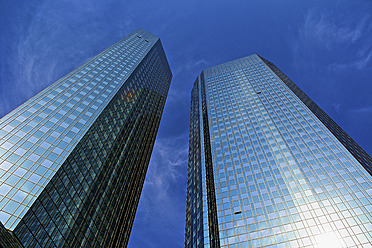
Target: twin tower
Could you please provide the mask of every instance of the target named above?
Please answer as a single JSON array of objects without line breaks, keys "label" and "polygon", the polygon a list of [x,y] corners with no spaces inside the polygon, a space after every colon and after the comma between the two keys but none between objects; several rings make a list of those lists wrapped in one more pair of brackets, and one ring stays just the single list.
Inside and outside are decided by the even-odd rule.
[{"label": "twin tower", "polygon": [[[238,248],[261,247],[370,247],[372,238],[372,158],[302,91],[272,63],[256,54],[203,70],[195,82],[191,95],[191,106],[185,240],[185,247]],[[172,76],[170,69],[159,38],[143,30],[138,29],[71,72],[23,104],[0,120],[0,247],[126,247],[128,242],[153,147]]]}]

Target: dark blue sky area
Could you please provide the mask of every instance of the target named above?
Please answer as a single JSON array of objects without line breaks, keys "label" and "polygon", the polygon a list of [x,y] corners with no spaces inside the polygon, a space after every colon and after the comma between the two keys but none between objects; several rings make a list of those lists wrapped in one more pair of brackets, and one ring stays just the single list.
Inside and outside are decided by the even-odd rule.
[{"label": "dark blue sky area", "polygon": [[129,1],[65,0],[53,1],[39,0],[5,1],[0,2],[0,116],[3,116],[56,80],[140,26],[160,37],[174,75],[163,116],[131,237],[129,248],[183,247],[186,191],[190,92],[194,81],[202,69],[255,53],[273,62],[317,103],[371,155],[372,151],[372,2],[367,0],[341,1],[288,1],[269,0],[265,1],[177,0],[143,0]]}]

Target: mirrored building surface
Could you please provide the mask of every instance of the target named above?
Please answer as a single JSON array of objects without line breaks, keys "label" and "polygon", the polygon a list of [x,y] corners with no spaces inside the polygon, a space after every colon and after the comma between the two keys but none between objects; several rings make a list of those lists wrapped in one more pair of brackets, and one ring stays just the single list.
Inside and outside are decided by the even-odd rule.
[{"label": "mirrored building surface", "polygon": [[14,233],[25,247],[106,247],[125,246],[128,241],[136,211],[172,75],[159,38],[142,29],[138,29],[71,72],[23,104],[0,120],[0,220],[6,229]]},{"label": "mirrored building surface", "polygon": [[192,92],[190,124],[189,157],[185,238],[185,247],[222,247],[227,248],[274,247],[372,247],[372,196],[371,157],[361,148],[326,114],[272,63],[257,55],[253,55],[203,70],[195,82]]}]

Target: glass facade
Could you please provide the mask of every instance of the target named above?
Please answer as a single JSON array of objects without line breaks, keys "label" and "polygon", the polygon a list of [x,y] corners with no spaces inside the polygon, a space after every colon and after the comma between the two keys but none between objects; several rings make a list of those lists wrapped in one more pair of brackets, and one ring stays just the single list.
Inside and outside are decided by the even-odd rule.
[{"label": "glass facade", "polygon": [[272,63],[256,55],[252,55],[204,70],[195,82],[192,94],[190,125],[189,156],[186,216],[185,247],[213,247],[236,248],[260,247],[370,247],[372,243],[372,176],[367,172],[371,159],[358,145],[291,81]]},{"label": "glass facade", "polygon": [[8,230],[12,231],[26,247],[64,247],[69,246],[106,247],[127,244],[156,135],[169,87],[172,75],[159,38],[140,28],[85,63],[1,119],[0,126],[0,165],[1,185],[0,220]]},{"label": "glass facade", "polygon": [[12,232],[10,232],[3,226],[1,222],[0,223],[0,247],[3,248],[18,248],[23,247],[22,245]]}]

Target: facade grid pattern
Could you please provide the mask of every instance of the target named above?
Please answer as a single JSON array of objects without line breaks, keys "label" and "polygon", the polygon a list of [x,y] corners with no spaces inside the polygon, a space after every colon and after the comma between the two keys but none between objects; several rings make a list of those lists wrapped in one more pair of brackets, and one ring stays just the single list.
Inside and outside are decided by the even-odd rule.
[{"label": "facade grid pattern", "polygon": [[316,116],[332,133],[349,151],[364,167],[372,176],[372,157],[368,154],[337,124],[313,101],[297,86],[282,72],[272,63],[264,58],[260,57],[270,68],[291,90]]},{"label": "facade grid pattern", "polygon": [[15,110],[1,120],[3,139],[0,144],[2,148],[1,179],[6,188],[1,188],[2,201],[0,210],[2,222],[6,228],[14,232],[26,247],[64,247],[87,246],[91,247],[114,246],[119,243],[124,244],[128,241],[146,172],[171,79],[171,73],[159,38],[139,28],[134,32],[96,56],[43,91]]},{"label": "facade grid pattern", "polygon": [[[217,208],[220,246],[229,248],[264,247],[322,247],[330,243],[335,247],[370,247],[372,240],[372,178],[361,164],[281,79],[259,56],[253,55],[204,70],[197,81],[205,84],[206,103],[208,111],[209,130]],[[192,185],[188,184],[188,192],[190,192]],[[205,128],[200,130],[206,136]],[[189,167],[195,166],[189,162]]]},{"label": "facade grid pattern", "polygon": [[[188,185],[186,216],[185,247],[189,248],[196,247],[208,247],[209,243],[208,226],[208,222],[207,215],[204,219],[204,212],[206,212],[206,196],[205,175],[203,178],[204,170],[202,163],[201,165],[203,151],[202,148],[203,144],[201,142],[202,139],[200,131],[200,116],[199,94],[199,90],[197,82],[195,82],[191,95],[191,104],[190,129],[191,131],[189,137],[189,163],[194,165],[188,167]],[[204,239],[204,232],[206,235],[206,239]]]}]

